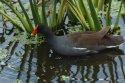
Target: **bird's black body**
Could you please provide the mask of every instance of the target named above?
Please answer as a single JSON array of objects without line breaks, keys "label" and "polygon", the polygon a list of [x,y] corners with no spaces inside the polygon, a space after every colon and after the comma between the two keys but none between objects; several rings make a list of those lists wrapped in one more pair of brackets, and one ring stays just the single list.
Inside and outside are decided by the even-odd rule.
[{"label": "bird's black body", "polygon": [[39,24],[38,27],[38,33],[40,33],[44,35],[46,39],[48,44],[52,50],[62,55],[72,56],[83,55],[89,54],[92,53],[96,53],[107,48],[112,48],[116,47],[122,43],[124,42],[124,40],[122,36],[115,36],[109,35],[107,34],[110,29],[110,27],[103,28],[103,29],[97,32],[77,32],[70,34],[62,36],[58,36],[54,35],[54,33],[52,31],[47,25]]}]

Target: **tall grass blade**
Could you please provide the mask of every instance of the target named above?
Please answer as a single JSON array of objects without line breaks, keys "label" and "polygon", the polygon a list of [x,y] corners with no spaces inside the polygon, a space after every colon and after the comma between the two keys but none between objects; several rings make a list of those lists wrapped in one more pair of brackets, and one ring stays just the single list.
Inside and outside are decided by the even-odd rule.
[{"label": "tall grass blade", "polygon": [[[88,17],[87,18],[88,24],[89,22],[90,30],[95,31],[94,23],[90,13],[84,1],[80,0],[78,1],[79,3],[80,8],[78,9],[82,9],[81,10],[84,16]],[[85,12],[85,15],[84,14]]]},{"label": "tall grass blade", "polygon": [[110,14],[111,6],[112,0],[109,0],[109,5],[107,10],[106,11],[106,21],[105,19],[106,23],[106,27],[107,26],[111,25],[111,21]]},{"label": "tall grass blade", "polygon": [[98,4],[99,0],[93,0],[94,7],[97,8],[98,8]]},{"label": "tall grass blade", "polygon": [[84,28],[87,30],[89,30],[88,26],[84,17],[81,11],[73,4],[68,0],[67,1],[67,5],[70,10],[76,17]]},{"label": "tall grass blade", "polygon": [[47,24],[47,21],[45,8],[45,2],[46,1],[42,0],[41,13],[41,22],[45,24]]},{"label": "tall grass blade", "polygon": [[62,0],[60,1],[61,3],[58,14],[57,21],[57,25],[60,25],[63,19],[64,14],[66,9],[66,0]]},{"label": "tall grass blade", "polygon": [[53,5],[51,10],[50,13],[50,27],[52,27],[52,30],[55,31],[54,26],[55,28],[56,22],[56,8],[57,0],[54,1],[54,5]]},{"label": "tall grass blade", "polygon": [[93,19],[96,30],[97,31],[99,31],[101,28],[101,24],[99,23],[98,16],[95,9],[91,0],[87,0],[91,13],[91,15]]},{"label": "tall grass blade", "polygon": [[32,13],[33,18],[35,25],[38,24],[39,20],[38,18],[39,14],[38,15],[36,10],[38,9],[35,9],[34,5],[33,0],[29,0]]},{"label": "tall grass blade", "polygon": [[23,5],[22,6],[22,2],[19,0],[18,0],[19,4],[22,9],[27,21],[29,25],[31,30],[33,30],[33,27],[30,19],[29,18],[29,17]]},{"label": "tall grass blade", "polygon": [[26,20],[22,15],[23,14],[20,14],[14,7],[13,9],[13,5],[12,7],[8,2],[4,0],[0,0],[0,1],[8,6],[12,11],[12,13],[13,11],[15,15],[16,13],[16,15],[19,19],[25,28],[25,29],[27,32],[31,32],[32,31],[29,26],[28,22]]},{"label": "tall grass blade", "polygon": [[115,22],[114,27],[115,29],[118,25],[119,19],[121,15],[121,12],[123,0],[122,0],[120,6],[118,14]]},{"label": "tall grass blade", "polygon": [[38,11],[39,11],[38,5],[36,1],[37,0],[33,0],[33,8],[35,9],[35,13],[37,17],[38,23],[40,20],[40,16]]},{"label": "tall grass blade", "polygon": [[15,26],[19,28],[24,31],[25,31],[25,28],[22,28],[18,23],[17,25],[17,21],[16,23],[9,15],[7,15],[4,11],[0,10],[0,14],[1,14],[5,17]]},{"label": "tall grass blade", "polygon": [[98,5],[98,11],[102,11],[102,8],[103,10],[105,0],[99,0]]},{"label": "tall grass blade", "polygon": [[84,16],[88,15],[85,13],[86,9],[85,10],[86,6],[84,3],[84,1],[80,0],[76,1],[78,2],[77,5],[78,7],[81,11]]}]

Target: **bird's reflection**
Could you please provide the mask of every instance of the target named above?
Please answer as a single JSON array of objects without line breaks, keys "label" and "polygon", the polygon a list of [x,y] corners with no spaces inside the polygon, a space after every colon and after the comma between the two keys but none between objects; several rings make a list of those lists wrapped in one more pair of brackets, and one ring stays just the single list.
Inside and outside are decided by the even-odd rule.
[{"label": "bird's reflection", "polygon": [[[122,54],[123,56],[123,51],[118,48],[108,49],[105,50],[100,52],[101,53],[87,55],[85,56],[70,57],[64,56],[59,55],[54,53],[49,56],[49,50],[46,45],[45,47],[43,44],[42,48],[40,45],[38,48],[39,49],[38,52],[37,70],[36,74],[40,79],[39,78],[38,82],[43,82],[65,81],[61,79],[64,75],[66,79],[67,75],[69,78],[64,80],[67,81],[78,81],[78,80],[83,82],[87,81],[91,81],[93,83],[101,79],[102,80],[109,80],[113,82],[114,82],[117,80],[113,78],[115,77],[117,78],[119,72],[117,72],[117,61],[115,61],[115,57],[121,57]],[[102,75],[104,77],[98,77],[98,75]],[[122,64],[121,68],[123,66]],[[121,63],[123,63],[122,61]]]}]

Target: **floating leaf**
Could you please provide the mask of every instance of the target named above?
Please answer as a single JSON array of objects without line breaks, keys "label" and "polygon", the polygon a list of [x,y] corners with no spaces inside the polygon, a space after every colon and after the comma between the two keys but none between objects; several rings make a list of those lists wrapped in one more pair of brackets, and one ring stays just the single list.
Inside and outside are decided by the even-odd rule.
[{"label": "floating leaf", "polygon": [[7,51],[8,53],[7,49],[4,49],[0,48],[0,61],[6,57],[7,55]]},{"label": "floating leaf", "polygon": [[23,81],[19,79],[17,79],[17,80],[12,83],[23,83]]},{"label": "floating leaf", "polygon": [[42,38],[40,37],[37,39],[34,38],[36,37],[31,37],[31,36],[24,32],[20,32],[18,29],[14,29],[14,31],[16,35],[9,39],[10,42],[17,41],[22,44],[39,44],[45,41],[40,39]]},{"label": "floating leaf", "polygon": [[68,76],[62,75],[61,78],[62,82],[63,81],[70,79],[70,76]]}]

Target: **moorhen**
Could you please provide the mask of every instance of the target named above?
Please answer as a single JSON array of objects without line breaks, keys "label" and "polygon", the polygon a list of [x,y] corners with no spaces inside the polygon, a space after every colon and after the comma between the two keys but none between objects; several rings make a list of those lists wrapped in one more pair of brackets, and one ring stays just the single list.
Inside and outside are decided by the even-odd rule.
[{"label": "moorhen", "polygon": [[57,53],[62,55],[73,56],[84,55],[92,53],[98,53],[98,52],[107,48],[113,48],[118,46],[124,42],[124,40],[122,36],[117,36],[109,35],[108,33],[110,29],[110,27],[102,28],[100,31],[96,32],[77,32],[69,34],[62,36],[58,36],[54,35],[54,34],[50,28],[46,25],[39,23],[35,28],[31,35],[36,35],[34,34],[40,33],[44,35],[48,44],[51,49]]}]

